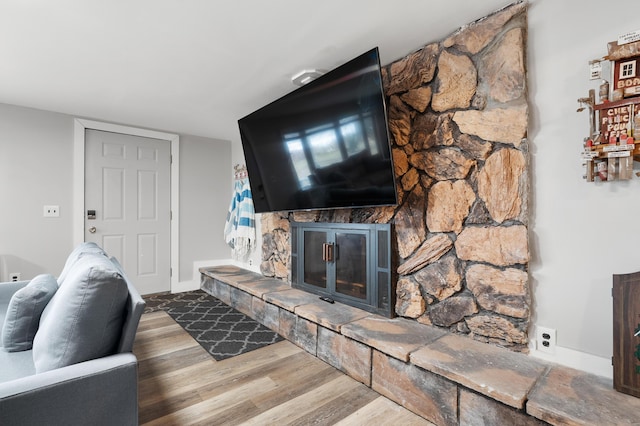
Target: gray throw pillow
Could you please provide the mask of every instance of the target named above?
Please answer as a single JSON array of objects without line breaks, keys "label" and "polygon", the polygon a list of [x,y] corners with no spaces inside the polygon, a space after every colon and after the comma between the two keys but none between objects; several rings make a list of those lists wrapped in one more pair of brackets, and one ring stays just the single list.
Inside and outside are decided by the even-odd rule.
[{"label": "gray throw pillow", "polygon": [[59,368],[69,365],[109,355],[114,353],[121,335],[128,292],[126,281],[108,257],[98,254],[86,254],[77,260],[71,267],[63,283],[42,314],[39,327],[33,342],[33,359],[37,373]]},{"label": "gray throw pillow", "polygon": [[55,276],[48,274],[37,275],[26,286],[15,292],[10,300],[2,329],[2,345],[7,352],[14,352],[28,350],[32,348],[33,340],[37,331],[42,312],[45,308],[58,289],[58,285]]},{"label": "gray throw pillow", "polygon": [[99,246],[93,242],[82,242],[75,247],[72,251],[67,258],[63,269],[58,277],[58,285],[62,285],[65,279],[71,268],[75,263],[79,259],[84,256],[88,254],[99,254],[107,256],[106,252]]}]

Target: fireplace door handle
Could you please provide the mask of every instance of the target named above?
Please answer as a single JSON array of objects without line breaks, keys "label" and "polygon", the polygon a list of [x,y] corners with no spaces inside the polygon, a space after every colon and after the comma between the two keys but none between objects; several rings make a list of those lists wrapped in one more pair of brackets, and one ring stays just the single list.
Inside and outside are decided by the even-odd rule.
[{"label": "fireplace door handle", "polygon": [[323,249],[322,260],[326,262],[330,262],[334,260],[334,244],[332,243],[323,243]]}]

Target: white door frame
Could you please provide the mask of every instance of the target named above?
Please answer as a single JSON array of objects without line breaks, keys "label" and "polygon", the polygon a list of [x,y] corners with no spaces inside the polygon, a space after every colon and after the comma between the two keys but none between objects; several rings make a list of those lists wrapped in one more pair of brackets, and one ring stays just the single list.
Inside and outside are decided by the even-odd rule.
[{"label": "white door frame", "polygon": [[179,280],[179,136],[174,134],[108,123],[76,118],[74,122],[73,195],[73,236],[74,246],[84,241],[85,189],[85,129],[91,129],[165,140],[169,140],[171,145],[171,232],[170,245],[171,271],[170,284],[172,293],[177,291]]}]

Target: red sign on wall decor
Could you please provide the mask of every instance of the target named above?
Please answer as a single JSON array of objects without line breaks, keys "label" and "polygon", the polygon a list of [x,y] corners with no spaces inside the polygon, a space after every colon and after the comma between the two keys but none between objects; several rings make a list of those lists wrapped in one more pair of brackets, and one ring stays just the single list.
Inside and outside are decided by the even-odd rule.
[{"label": "red sign on wall decor", "polygon": [[600,104],[595,105],[594,108],[598,113],[598,121],[600,133],[602,137],[601,139],[603,144],[611,143],[612,138],[619,142],[621,135],[632,136],[638,140],[638,135],[633,134],[635,129],[634,121],[634,117],[640,110],[640,98],[634,99],[628,99]]},{"label": "red sign on wall decor", "polygon": [[601,110],[600,117],[600,130],[604,141],[609,141],[612,136],[618,139],[622,133],[629,135],[631,132],[631,124],[633,116],[633,109],[632,105],[627,105],[625,106],[608,108]]}]

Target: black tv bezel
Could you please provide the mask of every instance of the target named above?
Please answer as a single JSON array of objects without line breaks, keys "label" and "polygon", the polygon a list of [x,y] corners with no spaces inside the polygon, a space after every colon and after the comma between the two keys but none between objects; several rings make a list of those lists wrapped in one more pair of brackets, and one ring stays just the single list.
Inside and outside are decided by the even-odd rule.
[{"label": "black tv bezel", "polygon": [[[263,185],[263,179],[257,177],[259,167],[254,149],[246,139],[243,132],[243,123],[258,115],[263,115],[277,104],[285,102],[289,99],[316,90],[332,82],[340,80],[344,74],[344,70],[348,68],[365,56],[374,55],[376,59],[377,79],[379,84],[377,88],[377,96],[383,118],[382,123],[385,144],[380,144],[386,146],[391,185],[379,186],[383,188],[393,187],[393,202],[383,201],[379,203],[364,203],[336,205],[308,206],[302,206],[282,209],[277,206],[270,206],[268,202],[265,209],[259,208],[254,209],[256,213],[326,210],[364,208],[394,206],[398,204],[397,184],[395,173],[389,132],[386,95],[384,91],[379,52],[378,47],[374,47],[346,62],[314,80],[276,99],[238,120],[242,147],[252,192],[255,184]],[[367,69],[363,67],[359,69]]]}]

